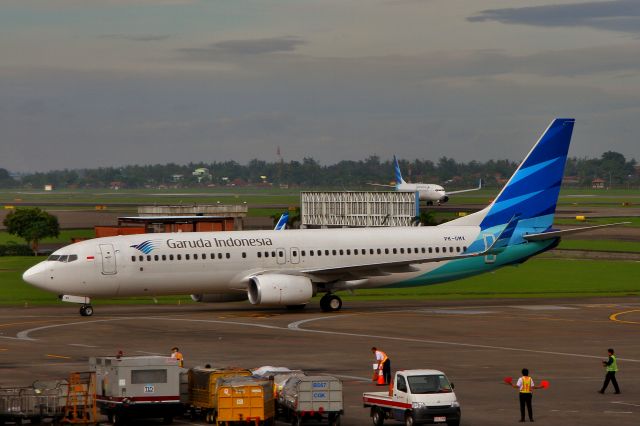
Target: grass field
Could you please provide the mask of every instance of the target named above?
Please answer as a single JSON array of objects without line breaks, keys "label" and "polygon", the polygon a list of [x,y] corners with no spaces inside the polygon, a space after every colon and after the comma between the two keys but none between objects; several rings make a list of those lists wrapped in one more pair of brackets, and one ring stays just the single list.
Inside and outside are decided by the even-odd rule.
[{"label": "grass field", "polygon": [[611,240],[562,240],[558,248],[563,249],[577,250],[600,251],[623,252],[640,253],[640,243],[634,242]]},{"label": "grass field", "polygon": [[[392,300],[413,299],[417,300],[442,299],[519,298],[614,296],[640,295],[640,263],[627,261],[593,261],[542,259],[534,259],[517,267],[506,267],[495,272],[449,283],[421,287],[356,290],[355,295],[341,294],[345,300]],[[43,259],[34,257],[0,257],[0,305],[38,305],[59,303],[54,295],[31,287],[22,281],[21,276],[25,269]],[[156,303],[149,298],[129,298],[112,300],[98,300],[93,304],[131,304],[136,303],[149,304]],[[159,297],[157,302],[163,304],[193,303],[188,295],[178,297]]]}]

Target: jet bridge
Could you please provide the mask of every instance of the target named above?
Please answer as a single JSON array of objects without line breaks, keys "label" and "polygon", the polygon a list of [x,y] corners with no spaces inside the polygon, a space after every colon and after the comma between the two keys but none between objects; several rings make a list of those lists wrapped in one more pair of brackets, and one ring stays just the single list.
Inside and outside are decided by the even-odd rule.
[{"label": "jet bridge", "polygon": [[419,196],[416,192],[378,191],[302,191],[301,196],[301,228],[356,227],[378,227],[411,226],[419,214]]}]

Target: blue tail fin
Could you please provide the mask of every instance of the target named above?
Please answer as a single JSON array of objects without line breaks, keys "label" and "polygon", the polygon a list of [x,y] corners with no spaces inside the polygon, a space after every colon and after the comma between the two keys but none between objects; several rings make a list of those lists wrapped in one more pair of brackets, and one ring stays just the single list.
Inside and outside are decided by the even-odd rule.
[{"label": "blue tail fin", "polygon": [[275,226],[274,230],[279,231],[277,230],[282,230],[286,229],[286,226],[289,218],[289,214],[286,210],[281,216]]},{"label": "blue tail fin", "polygon": [[394,159],[395,177],[396,185],[403,184],[406,182],[403,180],[398,161],[397,160],[395,155],[394,154]]},{"label": "blue tail fin", "polygon": [[519,219],[519,223],[528,227],[547,229],[552,225],[566,160],[575,120],[558,118],[553,121],[532,149],[491,205],[483,211],[484,215],[480,224],[482,230],[507,223],[516,215]]}]

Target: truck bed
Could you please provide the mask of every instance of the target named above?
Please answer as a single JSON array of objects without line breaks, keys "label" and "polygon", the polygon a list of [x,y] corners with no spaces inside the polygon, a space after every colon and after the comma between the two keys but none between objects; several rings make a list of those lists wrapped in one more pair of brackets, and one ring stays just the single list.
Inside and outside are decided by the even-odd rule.
[{"label": "truck bed", "polygon": [[378,406],[388,408],[411,408],[411,404],[401,402],[393,400],[393,397],[389,396],[387,392],[364,392],[363,395],[363,404],[365,407]]}]

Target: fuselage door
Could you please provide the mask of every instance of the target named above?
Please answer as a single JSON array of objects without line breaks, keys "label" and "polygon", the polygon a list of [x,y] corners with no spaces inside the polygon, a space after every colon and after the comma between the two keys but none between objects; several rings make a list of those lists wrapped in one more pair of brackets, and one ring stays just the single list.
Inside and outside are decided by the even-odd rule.
[{"label": "fuselage door", "polygon": [[292,247],[290,250],[290,262],[293,264],[298,264],[300,261],[300,252],[298,248],[296,247]]},{"label": "fuselage door", "polygon": [[[489,248],[493,243],[496,237],[492,234],[484,234],[483,236],[485,244],[485,250]],[[496,255],[494,254],[489,254],[484,256],[485,262],[485,263],[489,264],[494,263],[496,259]]]},{"label": "fuselage door", "polygon": [[102,257],[102,275],[113,275],[117,273],[116,259],[115,252],[114,248],[112,244],[101,244],[99,245]]},{"label": "fuselage door", "polygon": [[286,262],[286,250],[283,248],[278,248],[277,250],[276,248],[277,262],[279,264],[285,264]]}]

